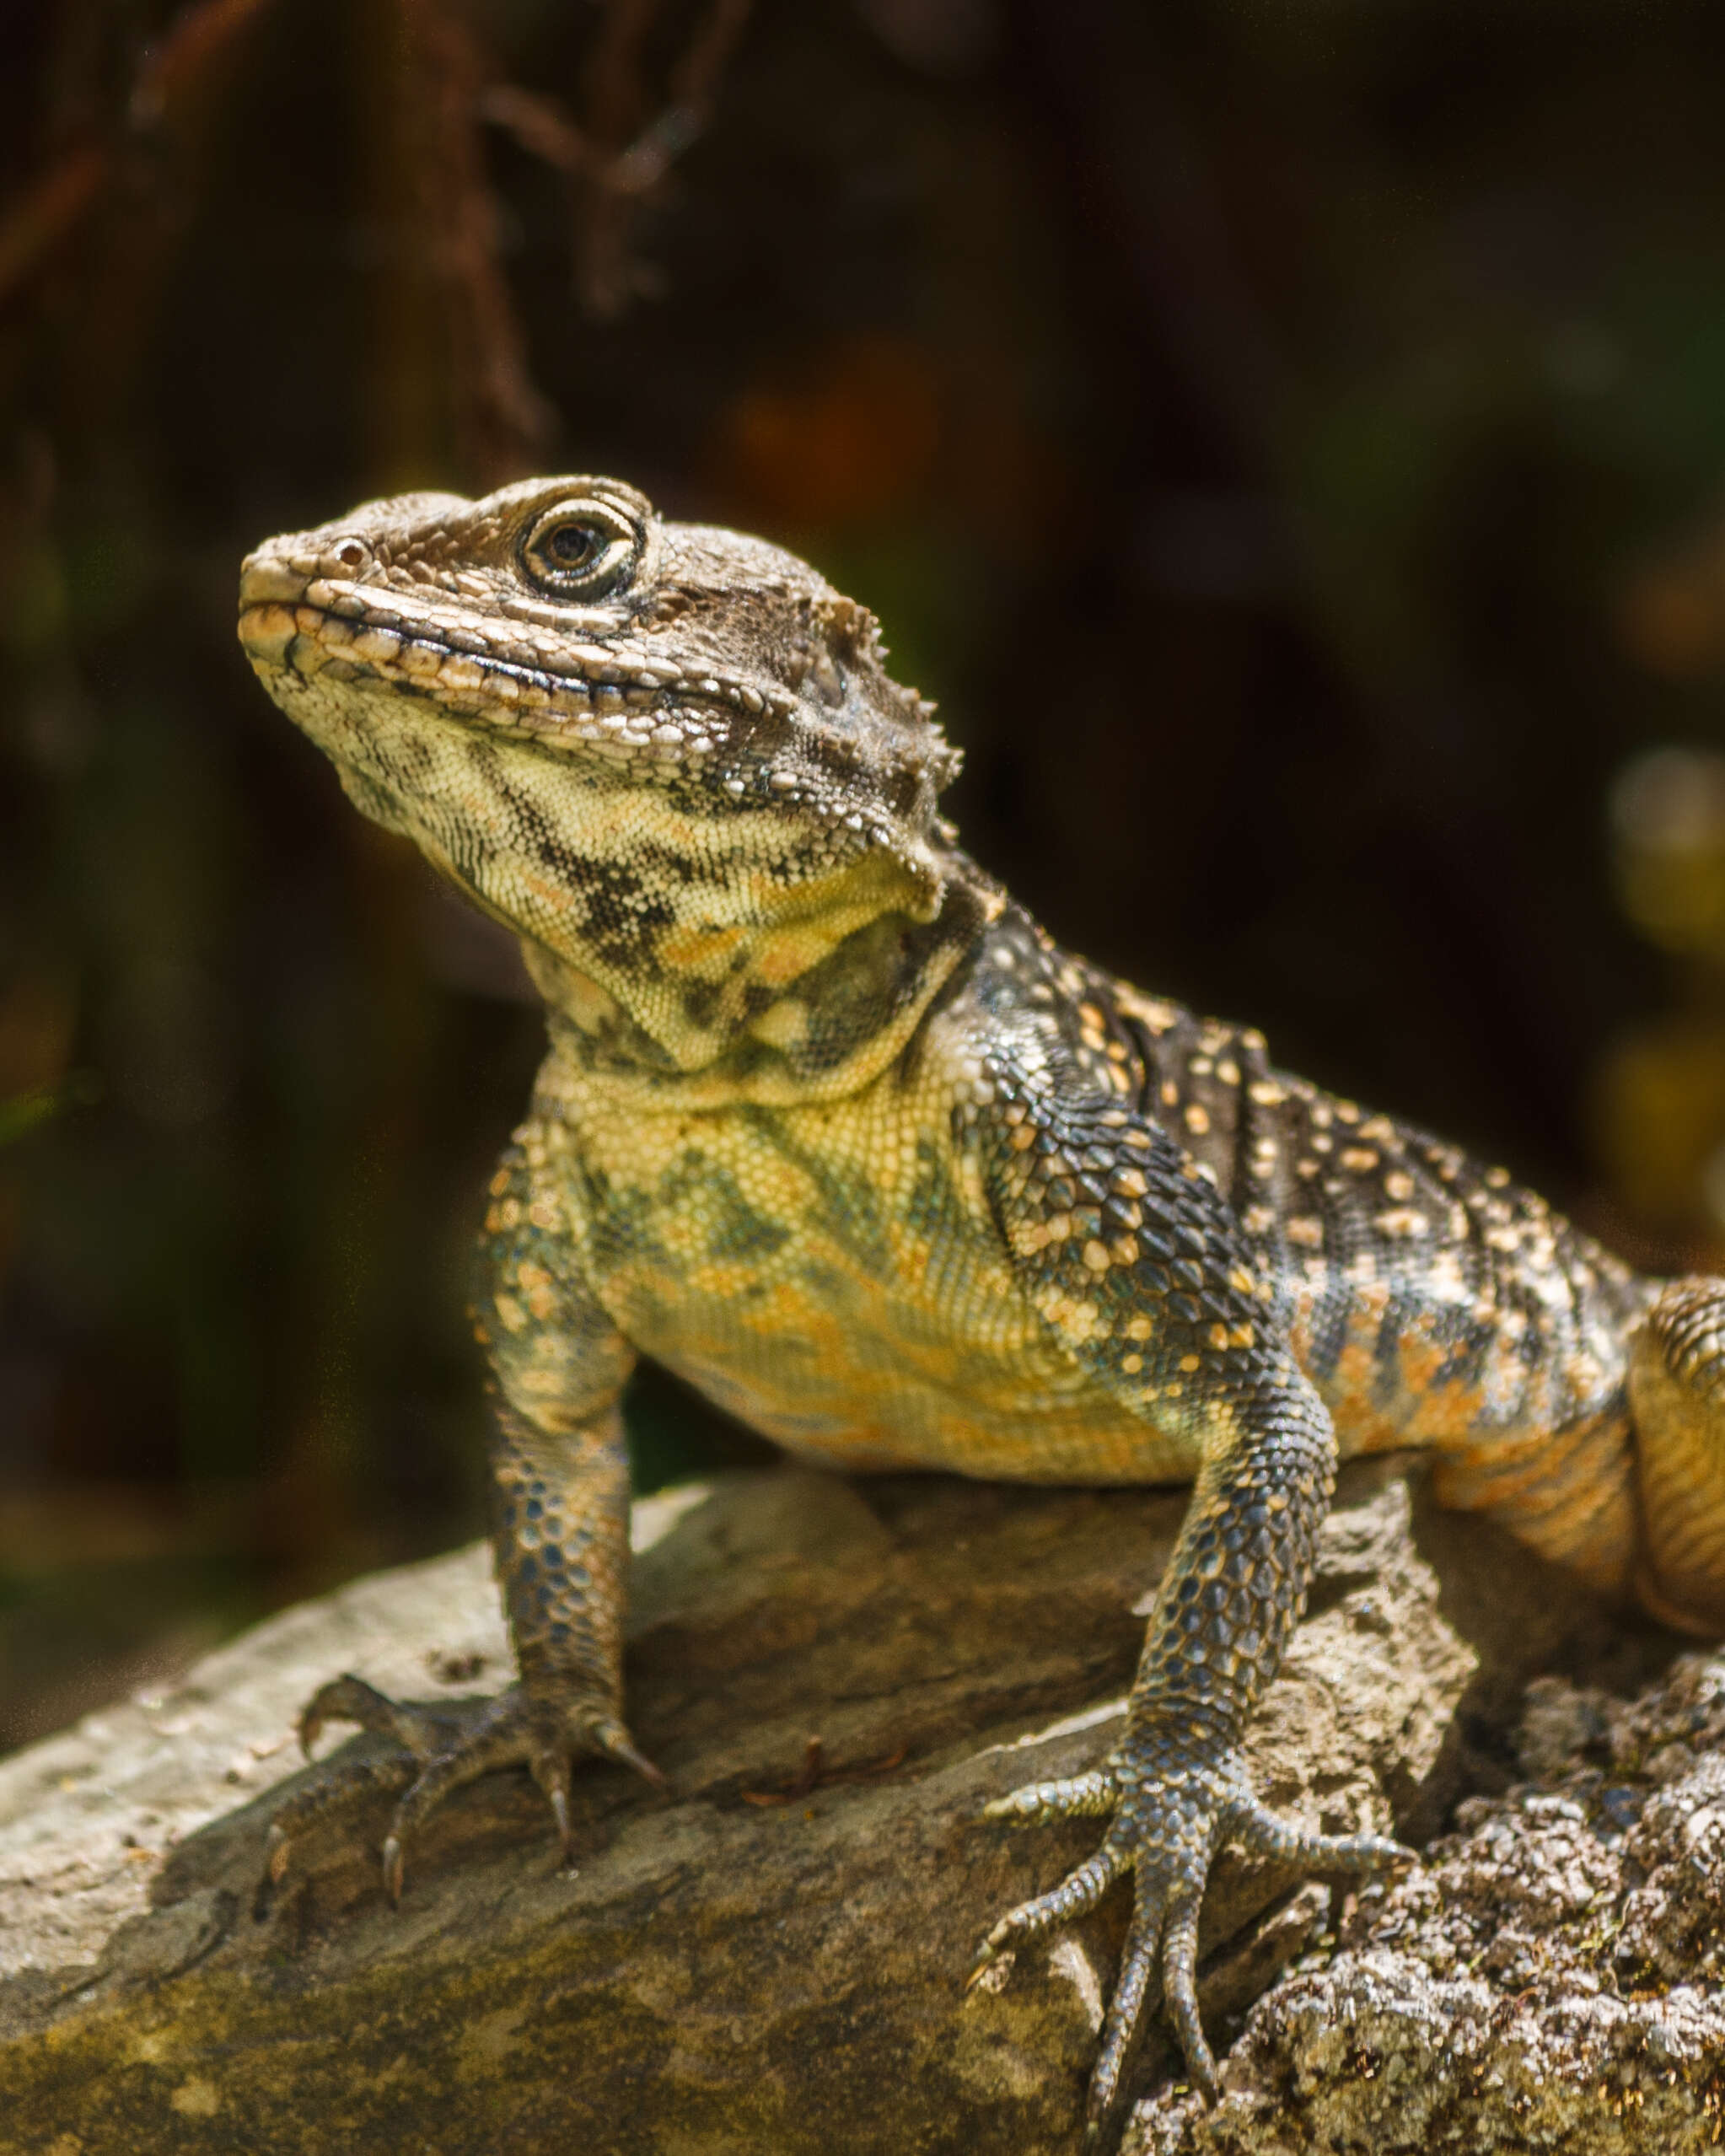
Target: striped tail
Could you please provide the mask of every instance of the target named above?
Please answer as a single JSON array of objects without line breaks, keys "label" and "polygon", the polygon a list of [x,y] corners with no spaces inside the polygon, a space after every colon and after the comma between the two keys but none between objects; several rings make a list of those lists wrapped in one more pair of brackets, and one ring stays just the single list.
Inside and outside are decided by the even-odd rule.
[{"label": "striped tail", "polygon": [[1643,1534],[1640,1594],[1652,1614],[1684,1629],[1717,1637],[1725,1633],[1725,1280],[1698,1277],[1675,1281],[1664,1289],[1632,1343],[1628,1381],[1636,1437]]}]

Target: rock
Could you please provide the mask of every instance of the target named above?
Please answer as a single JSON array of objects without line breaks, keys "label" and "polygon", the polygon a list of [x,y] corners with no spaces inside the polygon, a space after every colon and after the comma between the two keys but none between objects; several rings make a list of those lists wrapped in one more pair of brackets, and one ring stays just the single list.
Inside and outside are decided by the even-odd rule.
[{"label": "rock", "polygon": [[1417,1873],[1358,1893],[1329,1944],[1256,2005],[1225,2067],[1225,2100],[1212,2113],[1169,2089],[1141,2105],[1125,2142],[1128,2156],[1274,2156],[1551,2149],[1569,2156],[1695,2156],[1719,2147],[1725,2124],[1725,1655],[1690,1655],[1632,1702],[1550,1678],[1534,1681],[1519,1734],[1521,1763],[1531,1778],[1496,1798],[1470,1797],[1458,1808],[1458,1831],[1432,1846]]},{"label": "rock", "polygon": [[[406,1895],[392,1911],[378,1876],[386,1802],[307,1833],[266,1917],[253,1909],[268,1817],[299,1763],[288,1733],[304,1696],[344,1667],[406,1696],[444,1696],[500,1686],[509,1664],[483,1549],[374,1578],[272,1620],[202,1662],[181,1686],[98,1715],[0,1766],[0,2151],[318,2153],[362,2145],[444,2156],[572,2146],[629,2151],[1074,2150],[1100,2008],[1126,1913],[1120,1896],[1063,1938],[962,1992],[975,1945],[1003,1908],[1051,1883],[1095,1844],[1094,1823],[1018,1831],[974,1823],[983,1802],[1022,1782],[1082,1770],[1108,1745],[1140,1647],[1143,1608],[1180,1524],[1182,1492],[1032,1491],[928,1478],[850,1482],[789,1469],[735,1476],[638,1504],[629,1684],[635,1734],[671,1777],[669,1798],[607,1766],[579,1777],[578,1867],[559,1870],[542,1801],[524,1773],[492,1776],[456,1796],[409,1854]],[[1496,1734],[1535,1663],[1604,1651],[1593,1605],[1479,1524],[1435,1520],[1384,1462],[1351,1468],[1325,1537],[1312,1610],[1251,1732],[1260,1790],[1286,1812],[1330,1829],[1435,1826],[1465,1789],[1509,1783]],[[1298,2138],[1314,2101],[1343,2102],[1357,2078],[1358,2030],[1474,2030],[1487,2059],[1514,1965],[1460,1971],[1492,1904],[1493,1820],[1534,1852],[1556,1828],[1514,1794],[1465,1816],[1453,1911],[1429,1874],[1357,1898],[1332,1933],[1330,1888],[1223,1860],[1206,1907],[1203,1996],[1213,2031],[1250,2008],[1221,2112],[1199,2120],[1170,2085],[1139,2107],[1140,2149],[1342,2147]],[[1718,2008],[1699,1960],[1717,1943],[1697,1881],[1717,1879],[1706,1723],[1655,1718],[1633,1746],[1651,1796],[1599,1874],[1566,1812],[1577,1879],[1631,1883],[1636,1968],[1659,1987],[1620,2026],[1663,2031],[1676,2078],[1657,2101],[1683,2129],[1708,2115],[1687,2051]],[[1604,1694],[1572,1710],[1543,1692],[1523,1736],[1575,1774],[1568,1747],[1631,1727]],[[1504,1890],[1533,1951],[1561,1930],[1582,1957],[1588,1922]],[[1159,2035],[1139,2062],[1144,2086],[1166,2075]],[[1519,2116],[1502,2094],[1476,2100],[1482,2121]],[[1470,2146],[1526,2148],[1495,2123]]]}]

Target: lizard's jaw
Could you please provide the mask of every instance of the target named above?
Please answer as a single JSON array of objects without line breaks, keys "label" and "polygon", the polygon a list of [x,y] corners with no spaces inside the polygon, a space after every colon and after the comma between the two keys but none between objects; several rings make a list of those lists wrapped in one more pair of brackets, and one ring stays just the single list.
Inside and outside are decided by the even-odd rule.
[{"label": "lizard's jaw", "polygon": [[945,880],[933,856],[914,860],[854,824],[814,820],[780,788],[739,799],[664,758],[650,783],[632,761],[463,707],[478,692],[461,676],[433,691],[431,669],[404,676],[401,653],[363,646],[316,606],[243,594],[240,639],[270,695],[334,763],[348,796],[369,818],[407,837],[473,902],[604,994],[589,1006],[620,1052],[624,1045],[606,1012],[614,1007],[638,1054],[684,1072],[710,1065],[746,1034],[772,1048],[793,1048],[803,1013],[794,985],[870,925],[893,917],[927,922],[938,911]]},{"label": "lizard's jaw", "polygon": [[[570,630],[579,610],[475,608],[455,617],[447,594],[372,583],[363,562],[285,551],[274,541],[243,564],[238,634],[271,696],[334,755],[325,712],[356,702],[369,712],[365,731],[388,731],[403,707],[439,712],[467,734],[556,757],[599,797],[658,789],[719,820],[746,820],[763,810],[802,825],[804,847],[824,853],[824,868],[876,847],[888,850],[936,899],[940,876],[932,844],[938,791],[958,759],[939,735],[864,750],[783,683],[707,664],[687,668],[646,649],[583,642]],[[533,613],[559,616],[556,627],[534,625]]]},{"label": "lizard's jaw", "polygon": [[562,658],[557,666],[535,644],[531,626],[504,621],[485,632],[449,629],[447,606],[410,591],[302,573],[269,553],[248,558],[242,574],[239,640],[273,696],[283,675],[327,678],[327,683],[370,683],[374,691],[434,705],[465,726],[608,762],[640,783],[683,771],[694,777],[728,745],[734,714],[750,715],[744,685],[706,681],[680,702],[677,671],[544,636],[540,641]]}]

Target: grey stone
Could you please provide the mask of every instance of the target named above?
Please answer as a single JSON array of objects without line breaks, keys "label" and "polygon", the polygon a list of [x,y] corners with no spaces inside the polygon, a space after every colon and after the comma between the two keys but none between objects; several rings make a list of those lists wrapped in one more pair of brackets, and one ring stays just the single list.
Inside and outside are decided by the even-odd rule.
[{"label": "grey stone", "polygon": [[1126,2156],[1415,2156],[1442,2151],[1553,2151],[1572,2156],[1702,2156],[1725,2136],[1725,1656],[1690,1653],[1630,1700],[1550,1677],[1533,1681],[1518,1736],[1523,1782],[1460,1804],[1454,1832],[1432,1844],[1416,1872],[1352,1896],[1333,1933],[1254,2007],[1224,2067],[1224,2100],[1213,2112],[1168,2087],[1140,2105],[1126,2138]]},{"label": "grey stone", "polygon": [[[577,1866],[560,1870],[541,1798],[524,1774],[495,1775],[459,1793],[410,1851],[406,1896],[392,1911],[378,1876],[387,1802],[308,1831],[265,1917],[252,1913],[269,1815],[301,1766],[290,1732],[303,1698],[344,1668],[401,1696],[443,1698],[507,1682],[508,1656],[482,1548],[369,1579],[256,1627],[163,1694],[140,1696],[0,1764],[0,2151],[292,2153],[363,2146],[444,2156],[520,2149],[1047,2152],[1075,2150],[1095,2030],[1126,1913],[1122,1901],[964,1993],[974,1948],[995,1917],[1088,1853],[1095,1823],[1020,1831],[975,1823],[989,1796],[1092,1764],[1110,1743],[1141,1643],[1142,1609],[1179,1529],[1184,1493],[1017,1490],[928,1478],[850,1482],[790,1470],[728,1477],[637,1505],[629,1682],[635,1734],[671,1777],[669,1798],[607,1766],[578,1777]],[[1482,1775],[1481,1718],[1517,1712],[1529,1669],[1563,1652],[1597,1659],[1599,1612],[1485,1529],[1430,1521],[1389,1465],[1350,1470],[1324,1544],[1312,1610],[1251,1733],[1260,1789],[1287,1813],[1332,1830],[1436,1823]],[[1577,1825],[1502,1792],[1513,1763],[1460,1833],[1476,1888],[1440,1922],[1411,1901],[1428,1872],[1336,1906],[1331,1889],[1223,1859],[1206,1909],[1203,1997],[1212,2027],[1233,2045],[1223,2110],[1205,2120],[1179,2094],[1159,2035],[1137,2062],[1147,2099],[1127,2130],[1142,2149],[1380,2146],[1299,2138],[1311,2107],[1358,2093],[1359,2027],[1488,2034],[1513,1971],[1462,1966],[1498,1844],[1479,1839],[1500,1814],[1527,1852]],[[1547,1688],[1523,1725],[1523,1750],[1577,1773],[1566,1742],[1621,1741],[1620,1784],[1655,1792],[1618,1832],[1636,1976],[1656,1992],[1622,2011],[1665,2049],[1682,2096],[1658,2099],[1685,2130],[1708,2116],[1690,2056],[1718,2008],[1710,1975],[1720,1797],[1696,1704],[1636,1723],[1615,1700],[1565,1705]],[[1486,2122],[1470,2146],[1508,2148],[1509,2097],[1459,2098]],[[1567,1992],[1575,2058],[1590,2057],[1601,1992]],[[1540,1893],[1527,1886],[1514,1919],[1538,1939]],[[825,1774],[808,1787],[807,1745],[818,1735]]]}]

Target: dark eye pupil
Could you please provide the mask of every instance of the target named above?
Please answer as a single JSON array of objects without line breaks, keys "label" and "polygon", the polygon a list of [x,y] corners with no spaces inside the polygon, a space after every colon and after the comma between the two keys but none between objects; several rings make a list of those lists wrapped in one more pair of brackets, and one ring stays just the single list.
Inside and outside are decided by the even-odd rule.
[{"label": "dark eye pupil", "polygon": [[614,593],[631,578],[642,540],[631,522],[604,502],[569,501],[549,506],[520,537],[517,561],[523,574],[551,596],[569,602],[594,602]]},{"label": "dark eye pupil", "polygon": [[560,567],[573,569],[586,566],[600,549],[600,536],[590,524],[572,522],[554,527],[541,541],[545,552]]}]

